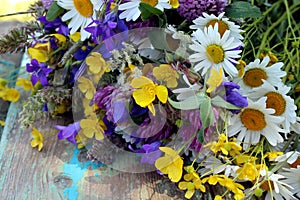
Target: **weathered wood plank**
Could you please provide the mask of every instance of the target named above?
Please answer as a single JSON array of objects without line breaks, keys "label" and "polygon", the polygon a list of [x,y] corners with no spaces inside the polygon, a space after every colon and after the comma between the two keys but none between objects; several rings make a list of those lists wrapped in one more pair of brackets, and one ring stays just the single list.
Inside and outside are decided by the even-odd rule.
[{"label": "weathered wood plank", "polygon": [[[0,54],[0,78],[13,78],[14,75],[17,75],[17,71],[19,67],[21,62],[22,54],[20,53],[15,53],[13,54]],[[5,34],[11,29],[16,27],[21,24],[20,22],[16,21],[3,21],[1,22],[0,23],[0,37]],[[10,103],[2,100],[1,98],[0,101],[0,120],[5,120],[8,109]],[[3,128],[1,125],[0,128],[0,141],[3,130]],[[11,85],[10,86],[14,83],[13,82],[9,84]]]},{"label": "weathered wood plank", "polygon": [[176,191],[176,185],[162,179],[162,177],[153,172],[144,174],[125,173],[108,168],[101,164],[96,164],[89,161],[85,160],[84,151],[77,150],[72,144],[62,141],[58,141],[56,137],[57,130],[52,127],[57,124],[63,125],[65,123],[64,119],[49,120],[46,125],[39,124],[35,124],[36,128],[46,135],[43,150],[40,152],[30,147],[30,130],[21,131],[18,121],[18,114],[21,110],[23,102],[29,94],[22,92],[20,101],[16,103],[12,103],[9,109],[3,134],[0,146],[0,193],[1,199],[9,200],[11,199],[34,200],[39,199],[52,200],[69,199],[90,200],[101,199],[126,200],[130,199],[135,200],[157,199],[161,200],[174,199],[183,199],[184,193]]}]

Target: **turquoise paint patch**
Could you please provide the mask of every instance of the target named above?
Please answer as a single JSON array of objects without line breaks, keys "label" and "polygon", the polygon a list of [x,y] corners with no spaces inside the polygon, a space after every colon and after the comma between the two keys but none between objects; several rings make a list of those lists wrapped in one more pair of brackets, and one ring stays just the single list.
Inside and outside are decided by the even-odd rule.
[{"label": "turquoise paint patch", "polygon": [[78,197],[78,183],[82,178],[84,174],[88,169],[89,166],[92,169],[96,169],[103,165],[101,164],[96,164],[90,161],[86,162],[79,162],[78,157],[80,150],[77,148],[75,148],[72,156],[69,163],[64,164],[64,174],[68,176],[72,179],[73,183],[72,183],[71,187],[64,189],[64,197],[65,197],[70,200],[76,200]]}]

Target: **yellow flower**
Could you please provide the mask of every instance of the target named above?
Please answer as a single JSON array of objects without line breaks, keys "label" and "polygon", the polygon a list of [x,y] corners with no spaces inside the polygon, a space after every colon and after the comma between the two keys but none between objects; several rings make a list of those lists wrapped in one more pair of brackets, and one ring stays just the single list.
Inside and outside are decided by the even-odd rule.
[{"label": "yellow flower", "polygon": [[49,55],[51,51],[50,42],[46,42],[48,43],[38,43],[33,47],[28,48],[28,53],[30,57],[30,59],[34,59],[38,60],[39,64],[41,62],[46,62],[48,59],[48,55]]},{"label": "yellow flower", "polygon": [[158,158],[155,163],[155,167],[159,170],[164,174],[168,174],[169,179],[173,182],[177,182],[181,179],[182,175],[183,160],[182,159],[178,154],[178,152],[169,147],[159,147],[159,149],[165,153],[165,156]]},{"label": "yellow flower", "polygon": [[20,96],[20,95],[19,91],[13,88],[9,88],[5,87],[4,89],[0,91],[0,98],[1,98],[6,101],[15,102],[19,100]]},{"label": "yellow flower", "polygon": [[136,103],[142,107],[148,107],[148,108],[153,115],[155,115],[155,111],[154,106],[152,102],[155,100],[155,96],[157,96],[159,100],[163,103],[167,102],[168,95],[168,91],[166,87],[162,85],[158,85],[154,84],[152,80],[144,76],[140,76],[142,77],[134,78],[131,82],[131,86],[138,89],[133,92],[133,98],[135,99]]},{"label": "yellow flower", "polygon": [[74,34],[70,35],[71,40],[74,42],[78,42],[80,40],[81,36],[80,32],[75,32]]},{"label": "yellow flower", "polygon": [[78,85],[79,90],[84,93],[85,93],[85,98],[90,100],[93,99],[94,95],[96,91],[96,90],[93,83],[87,78],[86,78],[82,76],[78,79],[79,84]]},{"label": "yellow flower", "polygon": [[100,53],[96,52],[92,52],[91,55],[86,58],[86,63],[89,67],[88,70],[88,74],[93,74],[94,76],[94,82],[97,83],[99,83],[98,82],[104,73],[108,71],[108,64],[104,59]]},{"label": "yellow flower", "polygon": [[83,101],[84,112],[85,116],[89,116],[95,113],[96,111],[99,107],[98,108],[97,104],[94,103],[93,105],[90,105],[91,100],[84,98]]},{"label": "yellow flower", "polygon": [[64,46],[66,42],[66,37],[64,35],[60,34],[50,34],[50,36],[54,36],[58,41],[58,44],[62,46]]},{"label": "yellow flower", "polygon": [[32,142],[30,143],[33,148],[36,147],[38,147],[38,151],[42,151],[41,150],[43,147],[43,140],[44,142],[43,136],[36,128],[32,127],[32,131],[31,133],[33,137],[34,138],[30,141]]},{"label": "yellow flower", "polygon": [[85,147],[83,143],[82,144],[83,140],[82,142],[82,138],[81,135],[80,137],[78,133],[75,138],[77,144],[77,148],[80,149],[84,148]]},{"label": "yellow flower", "polygon": [[95,136],[96,140],[100,140],[104,139],[104,135],[103,134],[106,129],[106,127],[102,120],[99,122],[96,115],[93,115],[86,119],[82,119],[80,122],[81,132],[80,130],[79,134],[84,136],[88,138],[91,138]]},{"label": "yellow flower", "polygon": [[270,158],[268,159],[273,160],[280,155],[283,155],[283,152],[272,151],[274,152],[269,152],[265,153],[264,158]]},{"label": "yellow flower", "polygon": [[31,81],[21,78],[18,78],[16,84],[16,86],[23,86],[24,90],[28,91],[29,90],[33,89],[33,86]]},{"label": "yellow flower", "polygon": [[207,90],[206,91],[207,93],[211,93],[213,91],[219,86],[220,86],[223,81],[223,71],[221,67],[219,73],[216,69],[212,68],[211,71],[210,77],[208,78],[207,83],[209,86]]},{"label": "yellow flower", "polygon": [[253,181],[257,179],[255,178],[259,176],[259,173],[255,167],[252,163],[245,163],[244,165],[236,170],[236,174],[238,174],[238,178],[241,180],[245,180],[247,177],[247,179]]},{"label": "yellow flower", "polygon": [[239,63],[236,65],[236,67],[238,70],[238,77],[243,77],[245,70],[246,63],[242,60],[238,60]]},{"label": "yellow flower", "polygon": [[173,8],[175,9],[179,7],[180,5],[178,0],[169,0],[169,3],[172,7]]},{"label": "yellow flower", "polygon": [[216,185],[221,179],[219,175],[212,175],[210,176],[202,179],[204,180],[201,182],[205,183],[207,182],[211,185]]},{"label": "yellow flower", "polygon": [[205,186],[203,185],[201,180],[198,178],[194,178],[196,177],[191,174],[187,174],[183,176],[185,181],[180,182],[178,186],[180,190],[187,190],[185,194],[185,198],[190,199],[193,195],[195,193],[195,189],[202,190],[200,191],[205,192],[206,190]]},{"label": "yellow flower", "polygon": [[1,126],[5,126],[5,122],[1,120],[0,119],[0,124]]},{"label": "yellow flower", "polygon": [[242,147],[238,144],[235,142],[231,141],[227,141],[227,138],[225,134],[220,134],[219,137],[218,142],[215,142],[209,143],[205,146],[210,146],[210,148],[215,154],[221,151],[222,153],[226,155],[230,154],[231,156],[235,156],[241,153]]},{"label": "yellow flower", "polygon": [[179,77],[178,73],[168,64],[162,64],[158,67],[154,67],[153,71],[153,75],[155,76],[157,80],[161,81],[165,81],[168,88],[174,88],[178,85],[177,80]]},{"label": "yellow flower", "polygon": [[217,194],[214,198],[214,200],[222,200],[222,196],[218,195]]}]

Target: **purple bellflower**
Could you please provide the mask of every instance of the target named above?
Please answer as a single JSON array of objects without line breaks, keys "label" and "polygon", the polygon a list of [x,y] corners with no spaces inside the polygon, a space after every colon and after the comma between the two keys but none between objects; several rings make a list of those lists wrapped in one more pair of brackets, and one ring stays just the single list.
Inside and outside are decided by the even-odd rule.
[{"label": "purple bellflower", "polygon": [[74,123],[67,126],[63,126],[57,125],[54,127],[59,130],[58,135],[58,140],[61,140],[66,139],[70,142],[76,145],[76,139],[75,139],[77,135],[81,128],[80,127],[80,122],[74,122]]},{"label": "purple bellflower", "polygon": [[40,83],[44,86],[48,86],[49,84],[47,79],[47,75],[53,71],[53,69],[51,68],[47,68],[47,65],[44,63],[39,63],[36,59],[32,59],[31,62],[32,63],[27,63],[26,66],[27,72],[28,72],[32,73],[31,77],[31,81],[34,86],[40,79]]}]

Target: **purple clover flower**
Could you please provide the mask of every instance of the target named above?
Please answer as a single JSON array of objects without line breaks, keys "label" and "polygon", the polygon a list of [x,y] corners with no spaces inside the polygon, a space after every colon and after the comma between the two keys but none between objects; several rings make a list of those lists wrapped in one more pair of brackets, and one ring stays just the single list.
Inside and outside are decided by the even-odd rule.
[{"label": "purple clover flower", "polygon": [[178,9],[177,10],[180,16],[184,17],[186,19],[191,22],[192,21],[198,17],[202,16],[202,13],[205,12],[205,13],[210,14],[218,15],[223,12],[224,12],[226,6],[228,5],[227,0],[179,0],[180,5]]},{"label": "purple clover flower", "polygon": [[59,130],[58,135],[58,140],[61,140],[66,139],[70,142],[76,145],[76,139],[75,139],[77,135],[81,128],[80,127],[80,122],[74,122],[74,123],[67,126],[63,126],[57,125],[54,127]]},{"label": "purple clover flower", "polygon": [[32,63],[27,63],[26,66],[27,72],[28,72],[32,73],[31,77],[31,81],[34,86],[40,79],[41,84],[44,86],[48,86],[49,84],[47,79],[47,75],[53,71],[53,69],[51,68],[47,68],[47,67],[46,63],[39,63],[36,59],[32,59],[31,62]]},{"label": "purple clover flower", "polygon": [[53,2],[53,0],[41,0],[42,3],[44,8],[48,10]]}]

